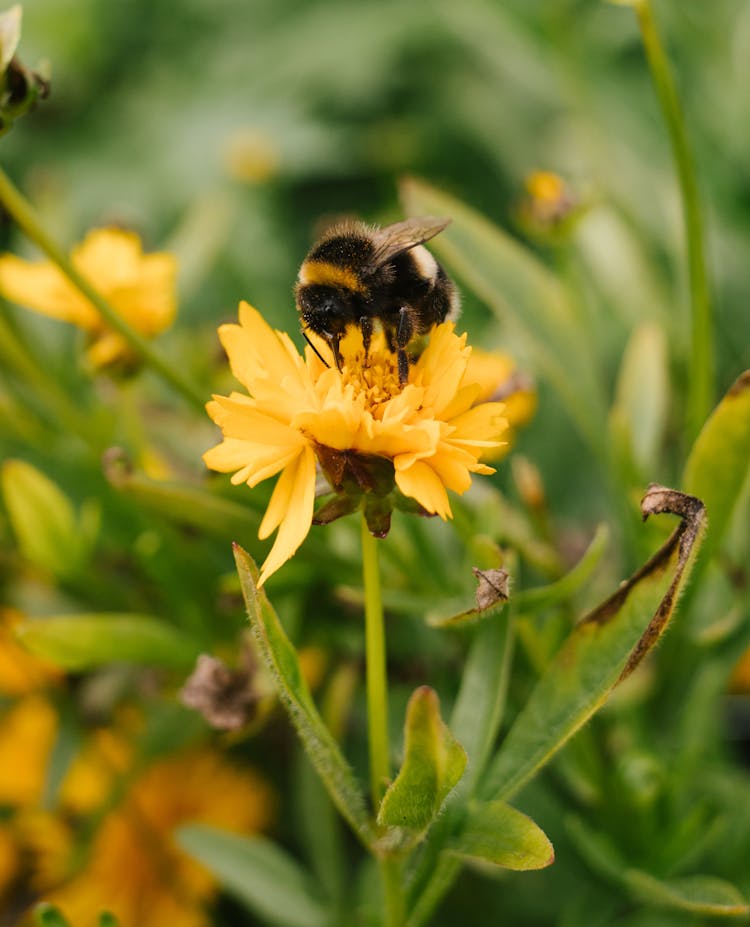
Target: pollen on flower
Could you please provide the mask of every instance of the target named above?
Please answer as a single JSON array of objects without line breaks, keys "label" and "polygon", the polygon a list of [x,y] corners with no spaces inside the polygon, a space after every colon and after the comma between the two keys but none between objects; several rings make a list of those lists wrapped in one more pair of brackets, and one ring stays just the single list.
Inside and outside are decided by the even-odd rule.
[{"label": "pollen on flower", "polygon": [[377,419],[379,407],[400,393],[403,389],[399,379],[397,356],[386,348],[384,336],[376,336],[366,354],[360,338],[359,346],[352,352],[343,351],[344,363],[341,373],[343,387],[352,386],[355,395],[364,395],[365,406]]}]

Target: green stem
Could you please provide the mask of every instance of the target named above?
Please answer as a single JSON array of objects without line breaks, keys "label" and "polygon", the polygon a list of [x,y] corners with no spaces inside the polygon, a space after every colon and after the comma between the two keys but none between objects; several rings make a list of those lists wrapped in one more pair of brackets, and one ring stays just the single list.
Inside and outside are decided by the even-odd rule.
[{"label": "green stem", "polygon": [[683,115],[669,63],[660,39],[650,0],[635,0],[634,6],[653,81],[669,134],[680,186],[687,248],[689,282],[691,302],[691,363],[688,382],[687,419],[689,438],[695,438],[714,404],[714,364],[712,310],[705,260],[703,228],[699,195],[695,169],[687,139]]},{"label": "green stem", "polygon": [[[385,636],[377,541],[370,533],[363,513],[361,527],[366,635],[366,675],[371,794],[375,812],[379,808],[385,788],[390,778],[388,723],[388,699]],[[402,927],[405,915],[405,901],[402,887],[401,868],[398,860],[388,856],[379,856],[378,861],[382,880],[385,903],[385,927]]]},{"label": "green stem", "polygon": [[388,737],[388,698],[386,668],[385,637],[377,541],[370,533],[363,513],[362,520],[362,540],[363,578],[365,597],[366,649],[366,671],[371,793],[374,809],[378,809],[385,788],[390,777]]},{"label": "green stem", "polygon": [[191,403],[202,411],[206,398],[199,392],[153,348],[149,341],[132,328],[107,301],[75,267],[69,258],[47,234],[35,210],[0,168],[0,201],[22,230],[59,268],[68,279],[94,306],[108,325],[120,334],[139,357],[173,386]]}]

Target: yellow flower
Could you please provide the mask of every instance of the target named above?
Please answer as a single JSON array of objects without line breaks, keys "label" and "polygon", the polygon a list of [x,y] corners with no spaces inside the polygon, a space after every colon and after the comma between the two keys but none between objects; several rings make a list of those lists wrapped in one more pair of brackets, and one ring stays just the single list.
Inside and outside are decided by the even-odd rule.
[{"label": "yellow flower", "polygon": [[110,910],[124,927],[208,927],[209,921],[205,908],[217,890],[213,876],[179,849],[173,838],[174,831],[183,824],[198,822],[237,832],[257,831],[269,825],[273,804],[270,788],[256,775],[229,765],[220,755],[207,748],[158,761],[135,782],[120,805],[107,814],[95,838],[86,867],[67,884],[45,898],[59,907],[75,927],[95,927],[99,911]]},{"label": "yellow flower", "polygon": [[518,370],[514,360],[505,353],[484,351],[474,348],[470,357],[467,375],[481,386],[476,402],[500,400],[505,404],[504,414],[508,424],[508,431],[505,436],[506,442],[501,446],[485,455],[485,460],[498,461],[509,451],[514,441],[517,429],[527,424],[535,413],[537,404],[537,395],[531,380]]},{"label": "yellow flower", "polygon": [[14,635],[15,628],[20,622],[23,616],[15,610],[0,607],[0,694],[8,696],[19,696],[39,690],[46,684],[58,681],[62,678],[62,672],[54,665],[31,654],[18,643]]},{"label": "yellow flower", "polygon": [[41,695],[29,695],[14,703],[0,718],[0,806],[31,805],[41,800],[49,759],[51,755],[57,731],[57,715],[50,702]]},{"label": "yellow flower", "polygon": [[[71,259],[75,267],[132,327],[144,336],[153,337],[172,325],[176,312],[175,282],[177,266],[173,255],[166,253],[143,254],[140,238],[136,234],[113,228],[105,228],[90,231],[83,241],[72,250]],[[123,337],[109,328],[91,303],[52,262],[28,262],[9,253],[0,257],[0,294],[12,301],[51,317],[74,324],[87,332],[91,340],[88,356],[93,366],[100,367],[129,356],[128,346]]]},{"label": "yellow flower", "polygon": [[507,426],[501,402],[475,403],[481,387],[466,374],[472,350],[449,322],[436,326],[422,355],[410,369],[407,384],[400,385],[395,354],[387,350],[383,333],[376,333],[366,358],[360,332],[354,326],[340,345],[344,364],[338,371],[326,346],[321,341],[317,348],[330,359],[328,367],[308,346],[304,360],[286,334],[272,330],[253,307],[241,302],[238,324],[220,326],[219,333],[234,374],[249,392],[216,397],[206,406],[210,416],[222,428],[224,441],[203,455],[208,468],[233,473],[232,483],[253,486],[272,476],[280,474],[258,534],[264,539],[278,528],[277,538],[261,570],[261,584],[294,554],[308,533],[313,519],[317,458],[335,490],[350,490],[355,483],[365,498],[388,496],[395,487],[427,513],[451,517],[447,489],[463,494],[470,486],[472,473],[493,473],[480,459],[483,453],[497,447]]}]

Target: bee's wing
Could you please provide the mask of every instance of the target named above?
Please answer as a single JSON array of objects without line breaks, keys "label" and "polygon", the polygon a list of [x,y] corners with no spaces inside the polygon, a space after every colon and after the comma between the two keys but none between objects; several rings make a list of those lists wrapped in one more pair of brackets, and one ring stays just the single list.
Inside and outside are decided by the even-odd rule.
[{"label": "bee's wing", "polygon": [[380,267],[399,254],[425,242],[431,239],[444,229],[451,222],[450,218],[428,216],[411,218],[388,226],[373,233],[374,252],[368,263],[368,270],[373,271]]}]

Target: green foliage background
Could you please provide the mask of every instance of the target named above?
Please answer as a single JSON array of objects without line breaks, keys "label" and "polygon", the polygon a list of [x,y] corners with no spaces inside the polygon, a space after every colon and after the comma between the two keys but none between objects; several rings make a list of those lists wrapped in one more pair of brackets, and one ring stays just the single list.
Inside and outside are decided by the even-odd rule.
[{"label": "green foliage background", "polygon": [[[594,359],[602,391],[577,411],[582,418],[615,406],[599,455],[582,435],[574,413],[537,365],[527,337],[472,292],[470,274],[444,257],[465,291],[463,322],[476,344],[507,349],[538,379],[539,412],[517,443],[543,474],[550,529],[524,510],[507,460],[492,483],[499,494],[456,505],[457,528],[398,519],[383,552],[397,743],[409,691],[427,682],[450,704],[466,648],[464,638],[426,628],[420,616],[447,599],[469,597],[479,532],[520,551],[519,590],[554,581],[581,555],[598,521],[608,522],[614,538],[594,577],[565,601],[521,615],[520,649],[509,697],[514,715],[572,622],[653,551],[664,532],[638,524],[637,499],[651,480],[679,486],[690,447],[683,420],[689,381],[689,311],[679,198],[672,157],[631,10],[592,0],[418,2],[290,0],[32,0],[24,8],[22,60],[52,62],[52,97],[2,141],[4,167],[35,203],[58,241],[72,245],[89,226],[113,221],[138,229],[151,249],[174,249],[181,261],[180,320],[159,345],[208,396],[229,386],[214,330],[245,297],[281,329],[297,331],[291,287],[321,217],[353,213],[381,223],[401,218],[398,179],[415,175],[482,213],[529,248],[563,286],[586,337],[577,347]],[[661,912],[632,869],[665,878],[698,871],[723,877],[750,895],[750,783],[740,744],[747,706],[725,696],[729,672],[748,642],[748,493],[746,484],[726,533],[723,573],[706,565],[648,676],[573,741],[554,768],[524,791],[523,805],[555,843],[557,863],[544,873],[462,877],[434,922],[650,927],[703,922],[701,913]],[[187,637],[185,664],[199,651],[233,646],[244,622],[228,541],[235,539],[262,557],[255,534],[269,491],[232,491],[221,477],[206,489],[200,454],[215,441],[215,432],[148,372],[127,387],[91,382],[79,365],[80,335],[8,307],[4,319],[41,361],[38,383],[1,370],[0,456],[30,461],[63,489],[83,524],[86,505],[99,511],[90,546],[43,581],[29,581],[7,511],[0,519],[0,580],[5,599],[35,615],[107,611],[155,616]],[[750,101],[750,7],[741,0],[675,4],[663,0],[654,7],[678,82],[703,201],[715,324],[718,400],[750,361],[750,190],[746,162]],[[356,526],[344,522],[313,532],[297,558],[269,582],[269,594],[295,642],[324,645],[332,662],[358,663],[362,648]],[[525,175],[537,168],[560,173],[587,209],[565,240],[553,246],[527,239],[517,220]],[[310,855],[286,758],[292,754],[293,737],[279,721],[230,750],[265,770],[286,798],[275,838],[297,856]],[[167,457],[184,497],[163,492],[140,474],[109,482],[102,473],[101,454],[116,444],[137,461],[148,447]],[[228,168],[228,150],[242,132],[272,154],[273,172],[255,183],[238,180]],[[175,669],[152,711],[174,742],[208,734],[174,706]],[[349,747],[359,772],[364,768],[363,706],[357,699]],[[646,321],[662,334],[635,351],[630,370],[621,363],[630,337]],[[225,901],[216,924],[260,923]],[[0,230],[5,248],[32,253],[8,222]],[[145,698],[137,669],[126,685],[128,697]],[[527,555],[532,541],[553,559],[547,559]],[[504,517],[510,505],[521,526]]]}]

